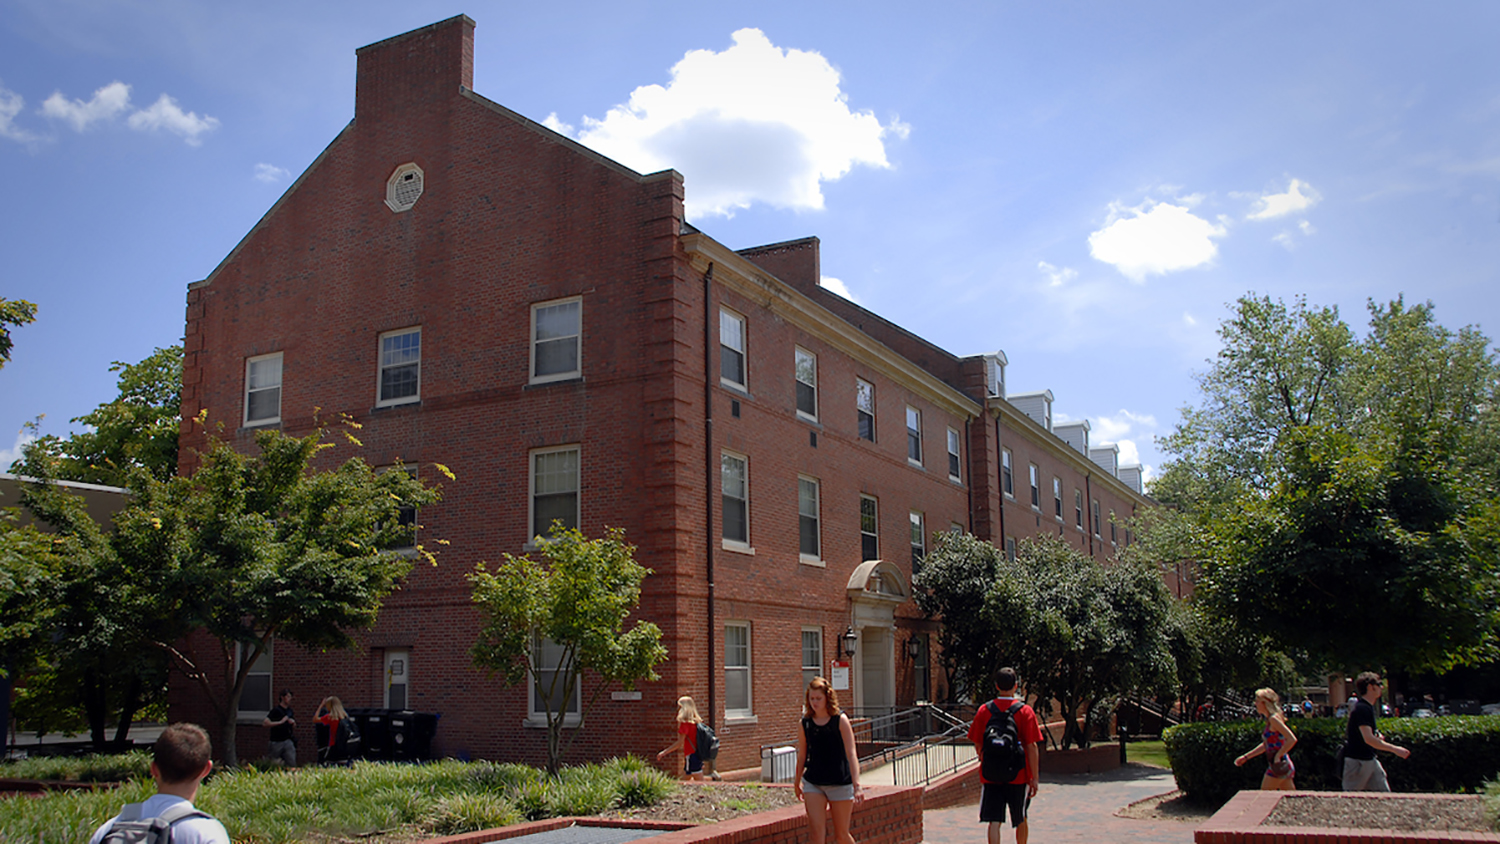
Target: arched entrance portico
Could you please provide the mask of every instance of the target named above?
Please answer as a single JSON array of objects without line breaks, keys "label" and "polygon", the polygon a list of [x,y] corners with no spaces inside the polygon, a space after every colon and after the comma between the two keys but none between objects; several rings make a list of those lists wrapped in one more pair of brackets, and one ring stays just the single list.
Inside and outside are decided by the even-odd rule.
[{"label": "arched entrance portico", "polygon": [[861,716],[872,717],[892,712],[895,702],[895,609],[911,597],[906,581],[897,567],[882,560],[871,560],[863,563],[854,570],[847,583],[847,593],[851,603],[851,625],[858,638],[858,654],[854,660],[852,684],[853,698],[850,709]]}]

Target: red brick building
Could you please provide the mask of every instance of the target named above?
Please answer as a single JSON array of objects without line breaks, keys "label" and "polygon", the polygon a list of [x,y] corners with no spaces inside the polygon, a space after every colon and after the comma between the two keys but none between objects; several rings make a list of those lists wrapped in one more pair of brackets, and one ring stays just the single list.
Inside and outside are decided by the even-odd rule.
[{"label": "red brick building", "polygon": [[[721,769],[758,764],[760,745],[793,737],[805,676],[829,673],[846,629],[857,639],[846,705],[868,712],[946,696],[946,682],[931,658],[932,626],[909,600],[911,574],[936,530],[963,529],[995,543],[1055,530],[1101,558],[1125,541],[1110,522],[1150,503],[1134,488],[1004,396],[1004,355],[959,358],[820,287],[816,238],[735,252],[683,221],[683,178],[673,170],[642,176],[473,92],[473,20],[461,16],[359,49],[355,117],[223,262],[188,292],[183,411],[249,448],[255,431],[269,425],[297,435],[339,412],[362,422],[363,457],[374,465],[450,466],[459,480],[443,483],[445,501],[420,513],[423,535],[448,539],[435,567],[418,564],[356,653],[315,654],[281,643],[259,667],[241,710],[240,755],[252,759],[265,749],[259,723],[274,688],[291,687],[303,709],[330,693],[352,706],[401,707],[441,713],[435,751],[478,758],[540,759],[546,746],[529,688],[504,688],[469,662],[478,620],[464,576],[479,562],[523,551],[554,516],[597,536],[607,525],[625,528],[650,576],[639,613],[661,626],[671,659],[638,697],[606,694],[591,715],[587,755],[646,754],[672,741],[675,697],[692,693],[721,732]],[[187,687],[175,691],[173,716],[215,722]],[[201,426],[184,426],[184,472],[203,443]],[[1041,486],[1033,501],[1026,474],[1034,464]],[[1059,518],[1051,492],[1055,476],[1065,505]]]}]

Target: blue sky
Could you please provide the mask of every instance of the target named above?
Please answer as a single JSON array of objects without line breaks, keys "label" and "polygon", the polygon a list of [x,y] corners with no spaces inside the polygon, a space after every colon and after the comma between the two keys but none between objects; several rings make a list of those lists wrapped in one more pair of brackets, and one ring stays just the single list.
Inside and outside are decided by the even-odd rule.
[{"label": "blue sky", "polygon": [[669,166],[685,173],[691,221],[734,249],[817,234],[827,284],[955,354],[1006,351],[1011,391],[1053,390],[1058,419],[1090,419],[1095,442],[1119,441],[1123,457],[1156,467],[1163,458],[1152,439],[1169,431],[1218,345],[1216,331],[1229,303],[1248,292],[1335,306],[1362,328],[1366,299],[1433,300],[1445,325],[1500,325],[1500,4],[1286,3],[659,3],[197,2],[0,0],[1,297],[36,301],[38,322],[13,332],[14,358],[0,373],[0,461],[8,465],[24,423],[43,414],[42,431],[54,433],[115,394],[111,360],[135,361],[181,337],[186,285],[207,275],[353,115],[355,48],[464,12],[476,20],[475,90],[645,172]]}]

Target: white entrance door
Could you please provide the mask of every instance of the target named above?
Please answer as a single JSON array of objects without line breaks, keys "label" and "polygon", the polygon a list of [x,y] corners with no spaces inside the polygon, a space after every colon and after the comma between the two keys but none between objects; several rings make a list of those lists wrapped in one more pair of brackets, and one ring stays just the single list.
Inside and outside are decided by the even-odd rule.
[{"label": "white entrance door", "polygon": [[409,708],[409,680],[410,674],[409,651],[404,650],[387,650],[385,654],[385,705],[387,709],[405,710]]},{"label": "white entrance door", "polygon": [[878,627],[866,627],[861,630],[859,649],[861,676],[859,702],[860,714],[867,717],[877,717],[888,712],[894,701],[893,688],[893,679],[890,630]]}]

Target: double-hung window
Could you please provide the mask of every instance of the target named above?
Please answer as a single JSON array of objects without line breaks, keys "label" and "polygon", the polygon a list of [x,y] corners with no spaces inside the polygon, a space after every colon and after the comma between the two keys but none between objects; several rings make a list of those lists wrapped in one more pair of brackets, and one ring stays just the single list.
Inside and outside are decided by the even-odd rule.
[{"label": "double-hung window", "polygon": [[744,317],[726,309],[720,309],[721,383],[747,391],[746,342],[746,322]]},{"label": "double-hung window", "polygon": [[749,622],[728,622],[724,628],[725,713],[727,717],[748,717],[753,714],[752,705],[751,645],[750,626]]},{"label": "double-hung window", "polygon": [[961,482],[960,437],[959,432],[952,428],[947,428],[948,473],[950,480]]},{"label": "double-hung window", "polygon": [[1011,536],[1006,536],[1004,541],[1005,549],[1005,553],[1007,560],[1014,562],[1016,559],[1017,550],[1015,537]]},{"label": "double-hung window", "polygon": [[860,495],[860,504],[861,560],[866,561],[879,559],[878,524],[878,502],[876,498],[866,495]]},{"label": "double-hung window", "polygon": [[1115,514],[1112,509],[1109,514],[1110,535],[1112,545],[1118,545],[1118,533],[1117,524],[1115,518]]},{"label": "double-hung window", "polygon": [[532,306],[531,383],[541,383],[581,377],[581,318],[582,298],[572,298],[539,303]]},{"label": "double-hung window", "polygon": [[[273,649],[274,641],[268,641],[265,649],[254,660],[246,677],[238,708],[238,716],[240,720],[262,720],[273,706]],[[250,645],[243,643],[236,643],[236,669],[252,649]]]},{"label": "double-hung window", "polygon": [[1002,487],[1003,495],[1014,498],[1013,457],[1011,450],[1007,448],[1002,448],[1001,455],[1001,465]]},{"label": "double-hung window", "polygon": [[908,462],[920,466],[922,462],[922,437],[921,414],[919,410],[907,405],[906,412],[907,439],[908,445]]},{"label": "double-hung window", "polygon": [[819,480],[799,475],[798,484],[799,546],[801,560],[805,562],[817,562],[821,560],[820,548]]},{"label": "double-hung window", "polygon": [[420,397],[420,358],[421,328],[408,328],[380,334],[377,406],[387,406],[418,401]]},{"label": "double-hung window", "polygon": [[576,677],[570,694],[566,686],[569,678],[564,660],[566,651],[564,647],[545,637],[537,636],[533,638],[531,656],[535,673],[530,679],[531,688],[529,718],[534,723],[539,720],[544,720],[548,711],[557,712],[560,708],[564,715],[564,723],[576,723],[579,718],[581,695],[581,685]]},{"label": "double-hung window", "polygon": [[1052,480],[1054,503],[1055,517],[1058,522],[1062,522],[1063,518],[1063,503],[1062,482],[1060,478],[1055,476]]},{"label": "double-hung window", "polygon": [[283,352],[248,358],[246,366],[245,426],[275,424],[280,421],[280,413],[283,361]]},{"label": "double-hung window", "polygon": [[875,439],[875,388],[873,384],[862,379],[856,379],[856,401],[858,436],[872,443]]},{"label": "double-hung window", "polygon": [[1040,510],[1040,501],[1039,476],[1038,467],[1034,464],[1029,464],[1030,502],[1033,509]]},{"label": "double-hung window", "polygon": [[579,523],[580,458],[577,444],[531,451],[531,537],[548,537],[554,520],[560,521],[564,527],[577,528]]},{"label": "double-hung window", "polygon": [[918,574],[922,561],[925,556],[925,522],[924,513],[917,511],[910,511],[910,540],[912,575]]},{"label": "double-hung window", "polygon": [[745,546],[749,545],[748,526],[748,461],[746,457],[724,451],[721,455],[721,472],[723,519],[723,538],[725,542]]},{"label": "double-hung window", "polygon": [[1081,532],[1084,528],[1084,519],[1083,494],[1081,490],[1075,488],[1075,498],[1074,503],[1076,528]]},{"label": "double-hung window", "polygon": [[1093,534],[1096,538],[1100,537],[1101,528],[1100,505],[1096,498],[1091,501],[1091,510]]},{"label": "double-hung window", "polygon": [[802,686],[804,690],[812,680],[823,675],[822,662],[822,627],[805,627],[801,629],[802,673]]},{"label": "double-hung window", "polygon": [[817,359],[813,353],[797,346],[795,353],[796,408],[798,416],[816,422],[818,415],[817,382]]}]

